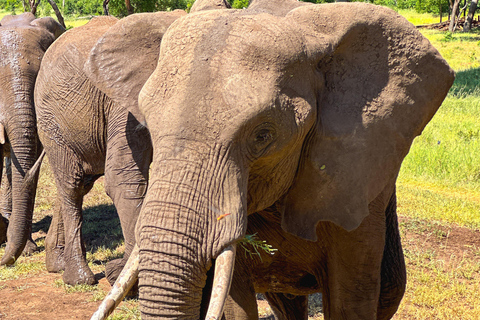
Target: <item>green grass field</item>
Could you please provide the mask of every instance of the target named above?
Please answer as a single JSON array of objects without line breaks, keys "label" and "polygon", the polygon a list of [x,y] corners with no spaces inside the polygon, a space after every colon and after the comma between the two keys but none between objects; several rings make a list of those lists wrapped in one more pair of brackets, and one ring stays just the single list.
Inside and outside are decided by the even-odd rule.
[{"label": "green grass field", "polygon": [[[477,233],[480,228],[480,29],[468,34],[458,32],[453,35],[437,31],[421,29],[423,33],[440,52],[456,72],[456,80],[442,106],[421,136],[417,137],[402,167],[397,186],[398,196],[398,211],[401,218],[401,227],[408,274],[408,284],[407,291],[395,319],[478,319],[480,312],[480,247],[467,243],[456,243],[452,250],[451,240],[456,227],[464,227]],[[121,255],[123,249],[119,225],[109,198],[104,194],[101,180],[85,199],[85,230],[89,261],[95,272],[103,272],[105,262]],[[49,168],[44,165],[37,197],[34,232],[46,232],[53,212],[55,188]],[[29,257],[21,257],[14,268],[0,268],[0,297],[3,288],[2,281],[33,277],[45,273],[44,251]],[[98,286],[66,287],[60,279],[50,285],[65,289],[65,294],[84,291],[88,302],[102,300],[106,291]],[[438,16],[415,13],[412,9],[398,11],[415,25],[440,22]],[[138,319],[138,313],[136,300],[129,300],[109,319]],[[88,20],[66,19],[67,27],[73,27],[83,24]],[[111,233],[106,237],[99,237],[107,224]],[[43,246],[43,236],[38,239],[39,246]],[[313,319],[322,319],[321,315],[317,313]],[[0,18],[7,12],[0,12]],[[0,256],[5,250],[1,247]]]}]

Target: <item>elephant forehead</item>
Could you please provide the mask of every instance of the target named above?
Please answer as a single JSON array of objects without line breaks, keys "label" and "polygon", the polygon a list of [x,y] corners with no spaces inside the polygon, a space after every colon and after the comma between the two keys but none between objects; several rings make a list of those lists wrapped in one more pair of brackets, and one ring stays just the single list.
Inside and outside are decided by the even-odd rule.
[{"label": "elephant forehead", "polygon": [[173,24],[165,36],[162,44],[161,57],[166,56],[170,62],[183,64],[188,63],[197,66],[207,65],[213,68],[221,68],[227,62],[231,64],[243,65],[251,69],[257,68],[262,64],[267,64],[271,67],[285,65],[291,62],[306,59],[302,34],[297,32],[289,20],[282,17],[276,17],[265,13],[254,14],[240,10],[218,10],[189,15]]},{"label": "elephant forehead", "polygon": [[252,100],[253,104],[269,102],[263,101],[260,93],[265,92],[264,97],[272,93],[287,68],[294,63],[303,62],[306,58],[302,35],[295,32],[288,20],[266,14],[253,14],[239,10],[217,10],[189,15],[173,23],[162,41],[160,57],[156,70],[143,91],[143,96],[156,97],[166,102],[173,97],[178,100],[183,89],[188,99],[199,101],[196,91],[205,100],[211,100],[213,96],[218,97],[223,95],[229,104],[233,105],[234,96],[241,96],[245,100]]}]

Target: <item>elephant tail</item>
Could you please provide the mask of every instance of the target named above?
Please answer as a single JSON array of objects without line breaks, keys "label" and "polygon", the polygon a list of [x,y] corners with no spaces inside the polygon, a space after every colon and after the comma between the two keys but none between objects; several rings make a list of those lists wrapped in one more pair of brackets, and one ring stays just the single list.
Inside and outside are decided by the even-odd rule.
[{"label": "elephant tail", "polygon": [[30,168],[25,175],[24,181],[22,187],[22,191],[26,189],[28,186],[32,184],[40,168],[42,162],[45,155],[45,150],[43,149],[40,155],[34,165]]}]

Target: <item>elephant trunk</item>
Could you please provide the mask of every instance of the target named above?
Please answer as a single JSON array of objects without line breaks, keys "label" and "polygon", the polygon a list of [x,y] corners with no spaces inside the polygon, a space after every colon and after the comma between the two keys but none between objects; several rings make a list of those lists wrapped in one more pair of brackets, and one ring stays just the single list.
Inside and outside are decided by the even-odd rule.
[{"label": "elephant trunk", "polygon": [[35,114],[32,100],[33,92],[21,92],[15,94],[15,103],[11,106],[9,110],[13,110],[13,115],[4,120],[5,129],[11,148],[10,153],[11,157],[12,177],[12,197],[14,200],[12,204],[12,213],[9,220],[9,224],[7,236],[8,240],[4,255],[0,263],[3,265],[12,265],[20,255],[24,248],[32,228],[32,220],[36,187],[38,179],[38,167],[35,173],[30,172],[31,169],[38,157],[39,153]]},{"label": "elephant trunk", "polygon": [[[164,318],[185,319],[203,319],[207,313],[208,302],[211,294],[216,296],[228,293],[233,263],[234,249],[227,250],[225,255],[221,253],[243,236],[246,228],[246,201],[240,198],[242,187],[246,190],[246,185],[238,177],[238,173],[220,152],[214,152],[216,159],[199,156],[193,147],[189,154],[176,155],[178,160],[154,160],[150,184],[137,227],[137,239],[140,249],[139,283],[142,319]],[[215,258],[227,268],[222,267],[229,276],[221,276],[223,281],[216,280],[212,287],[212,276],[207,276]],[[209,317],[222,312],[223,303],[219,303],[216,307],[212,306],[208,312]],[[162,157],[170,158],[163,152]],[[221,262],[225,259],[232,264]]]}]

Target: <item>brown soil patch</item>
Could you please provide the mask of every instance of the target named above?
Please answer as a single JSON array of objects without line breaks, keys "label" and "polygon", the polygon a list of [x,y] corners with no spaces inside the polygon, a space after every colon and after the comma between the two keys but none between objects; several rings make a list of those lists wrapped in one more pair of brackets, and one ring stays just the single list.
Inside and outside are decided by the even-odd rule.
[{"label": "brown soil patch", "polygon": [[[61,279],[61,275],[57,274],[50,274],[46,272],[35,276],[23,279],[8,281],[3,281],[0,293],[0,319],[25,320],[34,319],[38,320],[43,319],[90,319],[91,315],[94,313],[100,302],[89,302],[88,300],[92,298],[92,293],[72,293],[66,294],[64,288],[55,286],[55,280]],[[108,287],[106,280],[102,279],[99,284]]]},{"label": "brown soil patch", "polygon": [[[99,305],[101,301],[92,301],[92,292],[66,293],[64,288],[55,286],[55,280],[61,279],[61,275],[42,272],[34,275],[30,275],[25,278],[0,282],[0,319],[23,320],[33,319],[38,320],[48,319],[52,320],[89,319]],[[411,245],[422,246],[427,250],[435,250],[438,254],[446,257],[468,255],[480,255],[480,232],[456,226],[447,226],[418,222],[402,217],[400,219],[403,242],[405,248]],[[100,282],[100,287],[106,291],[110,288],[104,277]],[[264,307],[264,301],[260,305]]]}]

